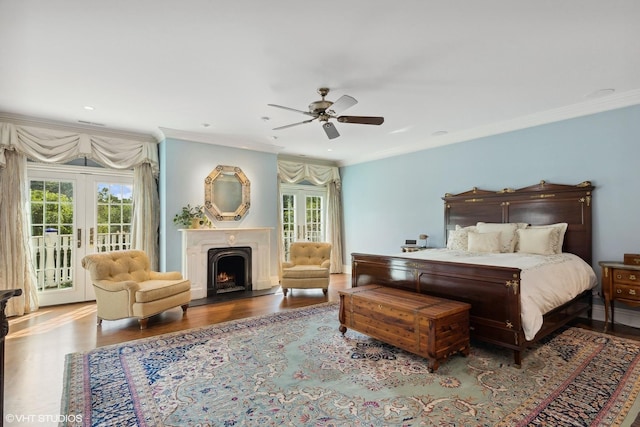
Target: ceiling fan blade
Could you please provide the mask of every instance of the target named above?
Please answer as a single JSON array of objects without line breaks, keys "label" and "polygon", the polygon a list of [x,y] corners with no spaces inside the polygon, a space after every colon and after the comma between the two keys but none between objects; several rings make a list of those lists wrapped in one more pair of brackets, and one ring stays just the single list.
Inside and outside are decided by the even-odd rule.
[{"label": "ceiling fan blade", "polygon": [[355,105],[358,101],[352,97],[347,95],[343,95],[326,110],[327,114],[334,115],[343,111]]},{"label": "ceiling fan blade", "polygon": [[273,104],[266,104],[269,106],[287,110],[296,112],[311,116],[316,116],[316,114],[306,111],[296,109],[279,105]]},{"label": "ceiling fan blade", "polygon": [[287,125],[279,127],[274,128],[271,130],[279,130],[288,128],[296,126],[303,124],[309,123],[317,119],[315,118],[314,118],[300,122]]},{"label": "ceiling fan blade", "polygon": [[322,125],[329,139],[333,139],[339,137],[340,135],[335,127],[332,122],[328,122]]},{"label": "ceiling fan blade", "polygon": [[339,116],[337,118],[338,122],[345,123],[365,124],[374,125],[381,125],[384,121],[384,117],[360,116]]}]

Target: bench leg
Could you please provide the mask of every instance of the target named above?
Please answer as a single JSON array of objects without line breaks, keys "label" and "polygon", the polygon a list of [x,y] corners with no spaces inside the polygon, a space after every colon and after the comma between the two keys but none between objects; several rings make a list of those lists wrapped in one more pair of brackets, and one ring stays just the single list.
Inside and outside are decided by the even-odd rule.
[{"label": "bench leg", "polygon": [[183,311],[183,315],[186,314],[187,310],[189,306],[189,304],[185,304],[181,306],[181,307]]},{"label": "bench leg", "polygon": [[99,317],[97,317],[97,324],[99,327],[102,323],[102,321],[103,319]]}]

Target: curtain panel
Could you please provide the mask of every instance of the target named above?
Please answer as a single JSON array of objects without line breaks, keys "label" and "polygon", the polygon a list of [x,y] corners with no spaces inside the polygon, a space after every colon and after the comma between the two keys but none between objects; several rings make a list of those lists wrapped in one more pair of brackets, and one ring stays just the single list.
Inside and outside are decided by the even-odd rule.
[{"label": "curtain panel", "polygon": [[160,214],[159,196],[157,188],[157,183],[149,164],[141,164],[134,168],[133,208],[132,247],[136,249],[140,249],[145,251],[150,261],[152,271],[158,271],[159,261],[159,245],[158,238],[159,234]]},{"label": "curtain panel", "polygon": [[[278,175],[280,182],[295,184],[306,180],[316,185],[324,185],[328,186],[327,223],[327,239],[332,244],[331,263],[330,273],[342,273],[343,251],[341,234],[343,218],[341,196],[341,181],[338,168],[334,166],[327,166],[279,160],[278,165]],[[279,258],[282,263],[284,250],[282,244],[284,238],[282,232],[282,219],[279,213]],[[278,207],[281,212],[282,195],[280,189]]]},{"label": "curtain panel", "polygon": [[5,166],[0,168],[0,289],[4,290],[13,289],[22,289],[22,295],[9,299],[5,311],[7,316],[22,315],[38,309],[35,274],[31,260],[31,252],[29,248],[29,222],[28,207],[29,191],[27,183],[26,162],[26,157],[14,151],[5,153]]},{"label": "curtain panel", "polygon": [[28,206],[29,200],[28,181],[26,173],[26,158],[45,163],[62,164],[78,158],[88,158],[110,169],[123,170],[134,169],[134,189],[138,194],[134,196],[133,247],[148,252],[153,266],[158,264],[158,245],[157,241],[159,208],[156,178],[159,173],[157,142],[123,138],[119,136],[93,135],[72,130],[55,129],[0,121],[0,188],[2,195],[0,205],[0,230],[2,237],[0,263],[0,289],[23,289],[23,296],[15,299],[7,308],[7,315],[18,315],[37,309],[36,278],[30,261],[29,222]]}]

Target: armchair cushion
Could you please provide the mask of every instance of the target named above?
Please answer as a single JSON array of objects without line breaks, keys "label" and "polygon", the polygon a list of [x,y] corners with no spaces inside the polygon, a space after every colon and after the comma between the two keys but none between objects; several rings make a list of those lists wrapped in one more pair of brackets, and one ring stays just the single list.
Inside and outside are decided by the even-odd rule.
[{"label": "armchair cushion", "polygon": [[328,277],[330,276],[328,268],[323,267],[319,266],[307,265],[299,265],[286,269],[286,277],[290,279],[303,279],[307,278]]}]

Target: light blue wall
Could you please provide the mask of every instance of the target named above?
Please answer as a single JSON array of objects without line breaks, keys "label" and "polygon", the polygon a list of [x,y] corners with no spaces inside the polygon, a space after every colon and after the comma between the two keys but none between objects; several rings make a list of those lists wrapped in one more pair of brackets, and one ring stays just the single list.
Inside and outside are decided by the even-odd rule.
[{"label": "light blue wall", "polygon": [[273,227],[271,255],[271,275],[277,275],[277,256],[276,233],[278,217],[277,210],[277,156],[273,154],[173,139],[167,139],[160,144],[160,168],[161,172],[159,186],[161,204],[160,263],[162,271],[181,271],[181,234],[173,223],[173,217],[185,205],[204,205],[204,180],[217,165],[227,165],[240,167],[251,182],[251,206],[247,215],[240,221],[213,222],[217,228],[262,227]]},{"label": "light blue wall", "polygon": [[589,179],[595,186],[593,212],[593,266],[599,274],[598,260],[621,260],[624,253],[638,253],[640,247],[640,106],[625,108],[508,133],[342,168],[345,239],[345,263],[350,265],[350,253],[355,252],[389,254],[398,252],[405,239],[417,239],[422,232],[429,235],[429,246],[444,246],[444,210],[442,198],[445,193],[459,193],[475,187],[488,190],[525,187],[543,180],[554,183],[576,184]]}]

